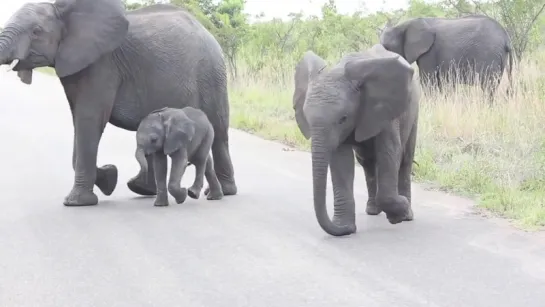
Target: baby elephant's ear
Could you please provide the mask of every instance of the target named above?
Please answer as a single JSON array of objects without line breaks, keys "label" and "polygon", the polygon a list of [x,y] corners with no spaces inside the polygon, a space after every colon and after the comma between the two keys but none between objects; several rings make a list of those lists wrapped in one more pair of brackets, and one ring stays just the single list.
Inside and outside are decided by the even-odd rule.
[{"label": "baby elephant's ear", "polygon": [[170,155],[181,148],[183,145],[187,146],[194,136],[195,132],[194,122],[187,118],[180,118],[170,117],[164,122],[165,128],[165,139],[163,147],[163,150],[166,155]]},{"label": "baby elephant's ear", "polygon": [[295,88],[293,96],[293,108],[295,112],[296,121],[301,132],[305,136],[306,140],[310,138],[310,128],[303,112],[303,108],[305,101],[309,83],[321,73],[327,65],[323,59],[311,51],[307,51],[296,66],[294,79],[295,83]]}]

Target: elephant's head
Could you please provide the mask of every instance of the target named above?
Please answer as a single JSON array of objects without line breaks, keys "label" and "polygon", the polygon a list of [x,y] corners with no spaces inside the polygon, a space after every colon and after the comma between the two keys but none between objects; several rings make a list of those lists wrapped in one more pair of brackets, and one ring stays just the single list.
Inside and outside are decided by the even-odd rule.
[{"label": "elephant's head", "polygon": [[388,50],[396,53],[402,56],[411,64],[418,60],[418,58],[430,50],[435,41],[436,33],[424,18],[415,18],[410,20],[402,22],[395,26],[385,28],[380,35],[380,43]]},{"label": "elephant's head", "polygon": [[137,142],[136,157],[142,169],[147,172],[147,163],[145,157],[159,151],[163,151],[165,155],[170,155],[179,150],[189,145],[192,140],[195,133],[195,122],[185,115],[182,111],[165,107],[152,112],[141,121],[137,130],[136,135]]},{"label": "elephant's head", "polygon": [[408,109],[414,69],[400,56],[386,50],[380,45],[375,45],[370,50],[345,56],[340,63],[330,69],[326,69],[326,62],[312,51],[307,51],[296,67],[295,76],[295,89],[293,99],[293,105],[299,129],[306,138],[311,140],[314,205],[318,222],[325,232],[337,236],[345,235],[355,231],[355,225],[338,225],[333,223],[328,216],[326,209],[326,186],[327,172],[332,153],[349,137],[354,137],[356,142],[362,142],[375,136],[393,120]]},{"label": "elephant's head", "polygon": [[10,17],[0,34],[0,64],[10,64],[10,68],[16,71],[23,82],[29,85],[32,81],[32,69],[45,66],[54,67],[58,76],[62,78],[76,73],[87,67],[98,59],[104,54],[117,48],[125,38],[128,31],[129,23],[125,16],[125,10],[121,0],[58,0],[52,3],[43,2],[25,4]]}]

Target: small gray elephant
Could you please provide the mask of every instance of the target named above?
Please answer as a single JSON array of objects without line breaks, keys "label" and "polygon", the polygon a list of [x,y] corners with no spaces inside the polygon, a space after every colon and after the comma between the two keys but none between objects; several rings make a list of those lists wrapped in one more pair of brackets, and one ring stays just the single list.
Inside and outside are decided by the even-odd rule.
[{"label": "small gray elephant", "polygon": [[[224,197],[223,191],[214,169],[214,165],[210,153],[214,137],[214,128],[203,111],[192,107],[185,107],[181,109],[165,107],[152,112],[141,121],[136,133],[137,147],[135,156],[144,174],[148,171],[147,156],[152,156],[154,167],[154,172],[157,190],[155,206],[169,206],[168,200],[166,179],[167,173],[167,160],[166,155],[170,156],[172,161],[170,176],[168,186],[168,191],[175,199],[178,204],[183,203],[189,194],[190,198],[198,199],[203,187],[204,175],[209,184],[208,200],[218,200]],[[181,188],[180,183],[188,163],[195,165],[195,179],[193,184],[189,189]]]},{"label": "small gray elephant", "polygon": [[[369,196],[366,211],[368,215],[376,215],[384,211],[390,223],[395,224],[414,219],[411,204],[411,175],[417,132],[420,92],[420,88],[414,76],[414,69],[400,56],[377,44],[365,51],[347,54],[335,65],[327,70],[325,60],[308,50],[296,67],[293,106],[297,123],[302,134],[311,141],[314,206],[317,219],[324,232],[334,236],[343,236],[356,232],[355,217],[355,203],[353,191],[354,171],[354,150],[359,163],[364,168]],[[334,216],[332,221],[328,216],[326,208],[326,185],[328,166],[330,170],[334,193]]]},{"label": "small gray elephant", "polygon": [[[392,27],[386,27],[380,35],[380,43],[388,50],[401,55],[411,64],[416,61],[418,66],[421,82],[429,82],[432,88],[437,88],[441,90],[446,83],[454,83],[447,74],[451,68],[451,77],[456,78],[458,83],[474,85],[479,84],[489,99],[493,101],[493,95],[499,85],[505,67],[509,64],[508,76],[510,83],[508,91],[511,92],[512,80],[513,57],[511,40],[507,32],[500,23],[490,17],[479,15],[471,15],[458,18],[440,18],[424,17],[414,18],[400,23]],[[473,78],[475,72],[479,73],[479,80]],[[458,70],[452,70],[452,64],[457,64]]]}]

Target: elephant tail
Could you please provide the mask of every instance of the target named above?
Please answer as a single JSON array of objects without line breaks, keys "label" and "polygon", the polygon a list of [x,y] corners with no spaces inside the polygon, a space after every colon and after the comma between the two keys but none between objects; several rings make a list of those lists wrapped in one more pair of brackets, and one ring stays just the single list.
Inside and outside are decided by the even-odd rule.
[{"label": "elephant tail", "polygon": [[508,68],[508,72],[507,70],[509,81],[509,85],[507,91],[507,95],[510,96],[514,93],[513,84],[513,79],[512,75],[514,59],[514,51],[511,44],[511,43],[510,39],[508,43],[506,46],[506,50],[508,54],[509,59]]}]

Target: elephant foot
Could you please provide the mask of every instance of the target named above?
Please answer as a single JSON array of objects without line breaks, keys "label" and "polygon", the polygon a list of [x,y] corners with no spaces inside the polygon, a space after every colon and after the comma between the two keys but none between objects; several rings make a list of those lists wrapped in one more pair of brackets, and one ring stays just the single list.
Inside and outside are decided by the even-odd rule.
[{"label": "elephant foot", "polygon": [[[222,188],[222,192],[224,196],[227,196],[236,195],[238,191],[237,187],[234,181],[221,181],[220,179],[220,183]],[[210,193],[210,188],[209,186],[205,189],[204,194],[207,195]]]},{"label": "elephant foot", "polygon": [[212,192],[208,193],[207,198],[207,200],[220,200],[222,199],[224,195],[222,190],[220,189],[213,189]]},{"label": "elephant foot", "polygon": [[108,196],[112,194],[116,187],[118,179],[118,171],[115,165],[108,164],[98,168],[97,173],[97,178],[95,183],[104,195]]},{"label": "elephant foot", "polygon": [[160,199],[161,198],[156,198],[155,203],[154,201],[154,206],[159,207],[164,207],[169,206],[168,198]]},{"label": "elephant foot", "polygon": [[68,196],[65,197],[63,204],[66,206],[92,206],[98,204],[98,197],[92,191],[85,189],[74,187],[71,191]]},{"label": "elephant foot", "polygon": [[378,202],[380,207],[385,213],[388,220],[391,224],[396,224],[400,223],[404,221],[413,221],[413,213],[411,208],[410,203],[406,197],[400,195],[392,198],[383,199]]},{"label": "elephant foot", "polygon": [[148,196],[152,196],[157,194],[156,189],[155,179],[153,177],[149,180],[146,180],[146,176],[142,176],[139,174],[128,181],[127,184],[128,188],[133,192],[140,195]]},{"label": "elephant foot", "polygon": [[382,211],[378,205],[377,205],[375,200],[370,200],[372,199],[368,200],[366,207],[366,213],[369,215],[377,215],[381,213]]},{"label": "elephant foot", "polygon": [[188,195],[188,192],[186,188],[174,187],[176,188],[169,188],[169,192],[174,198],[177,204],[181,204],[181,203],[185,202],[186,199]]},{"label": "elephant foot", "polygon": [[333,216],[332,220],[333,224],[334,224],[340,227],[347,227],[348,231],[341,236],[343,236],[352,234],[356,232],[357,231],[357,227],[355,223],[355,217],[350,219],[348,222],[346,217]]},{"label": "elephant foot", "polygon": [[201,194],[202,187],[200,188],[193,185],[187,190],[188,196],[194,199],[198,199],[200,196],[200,192]]}]

